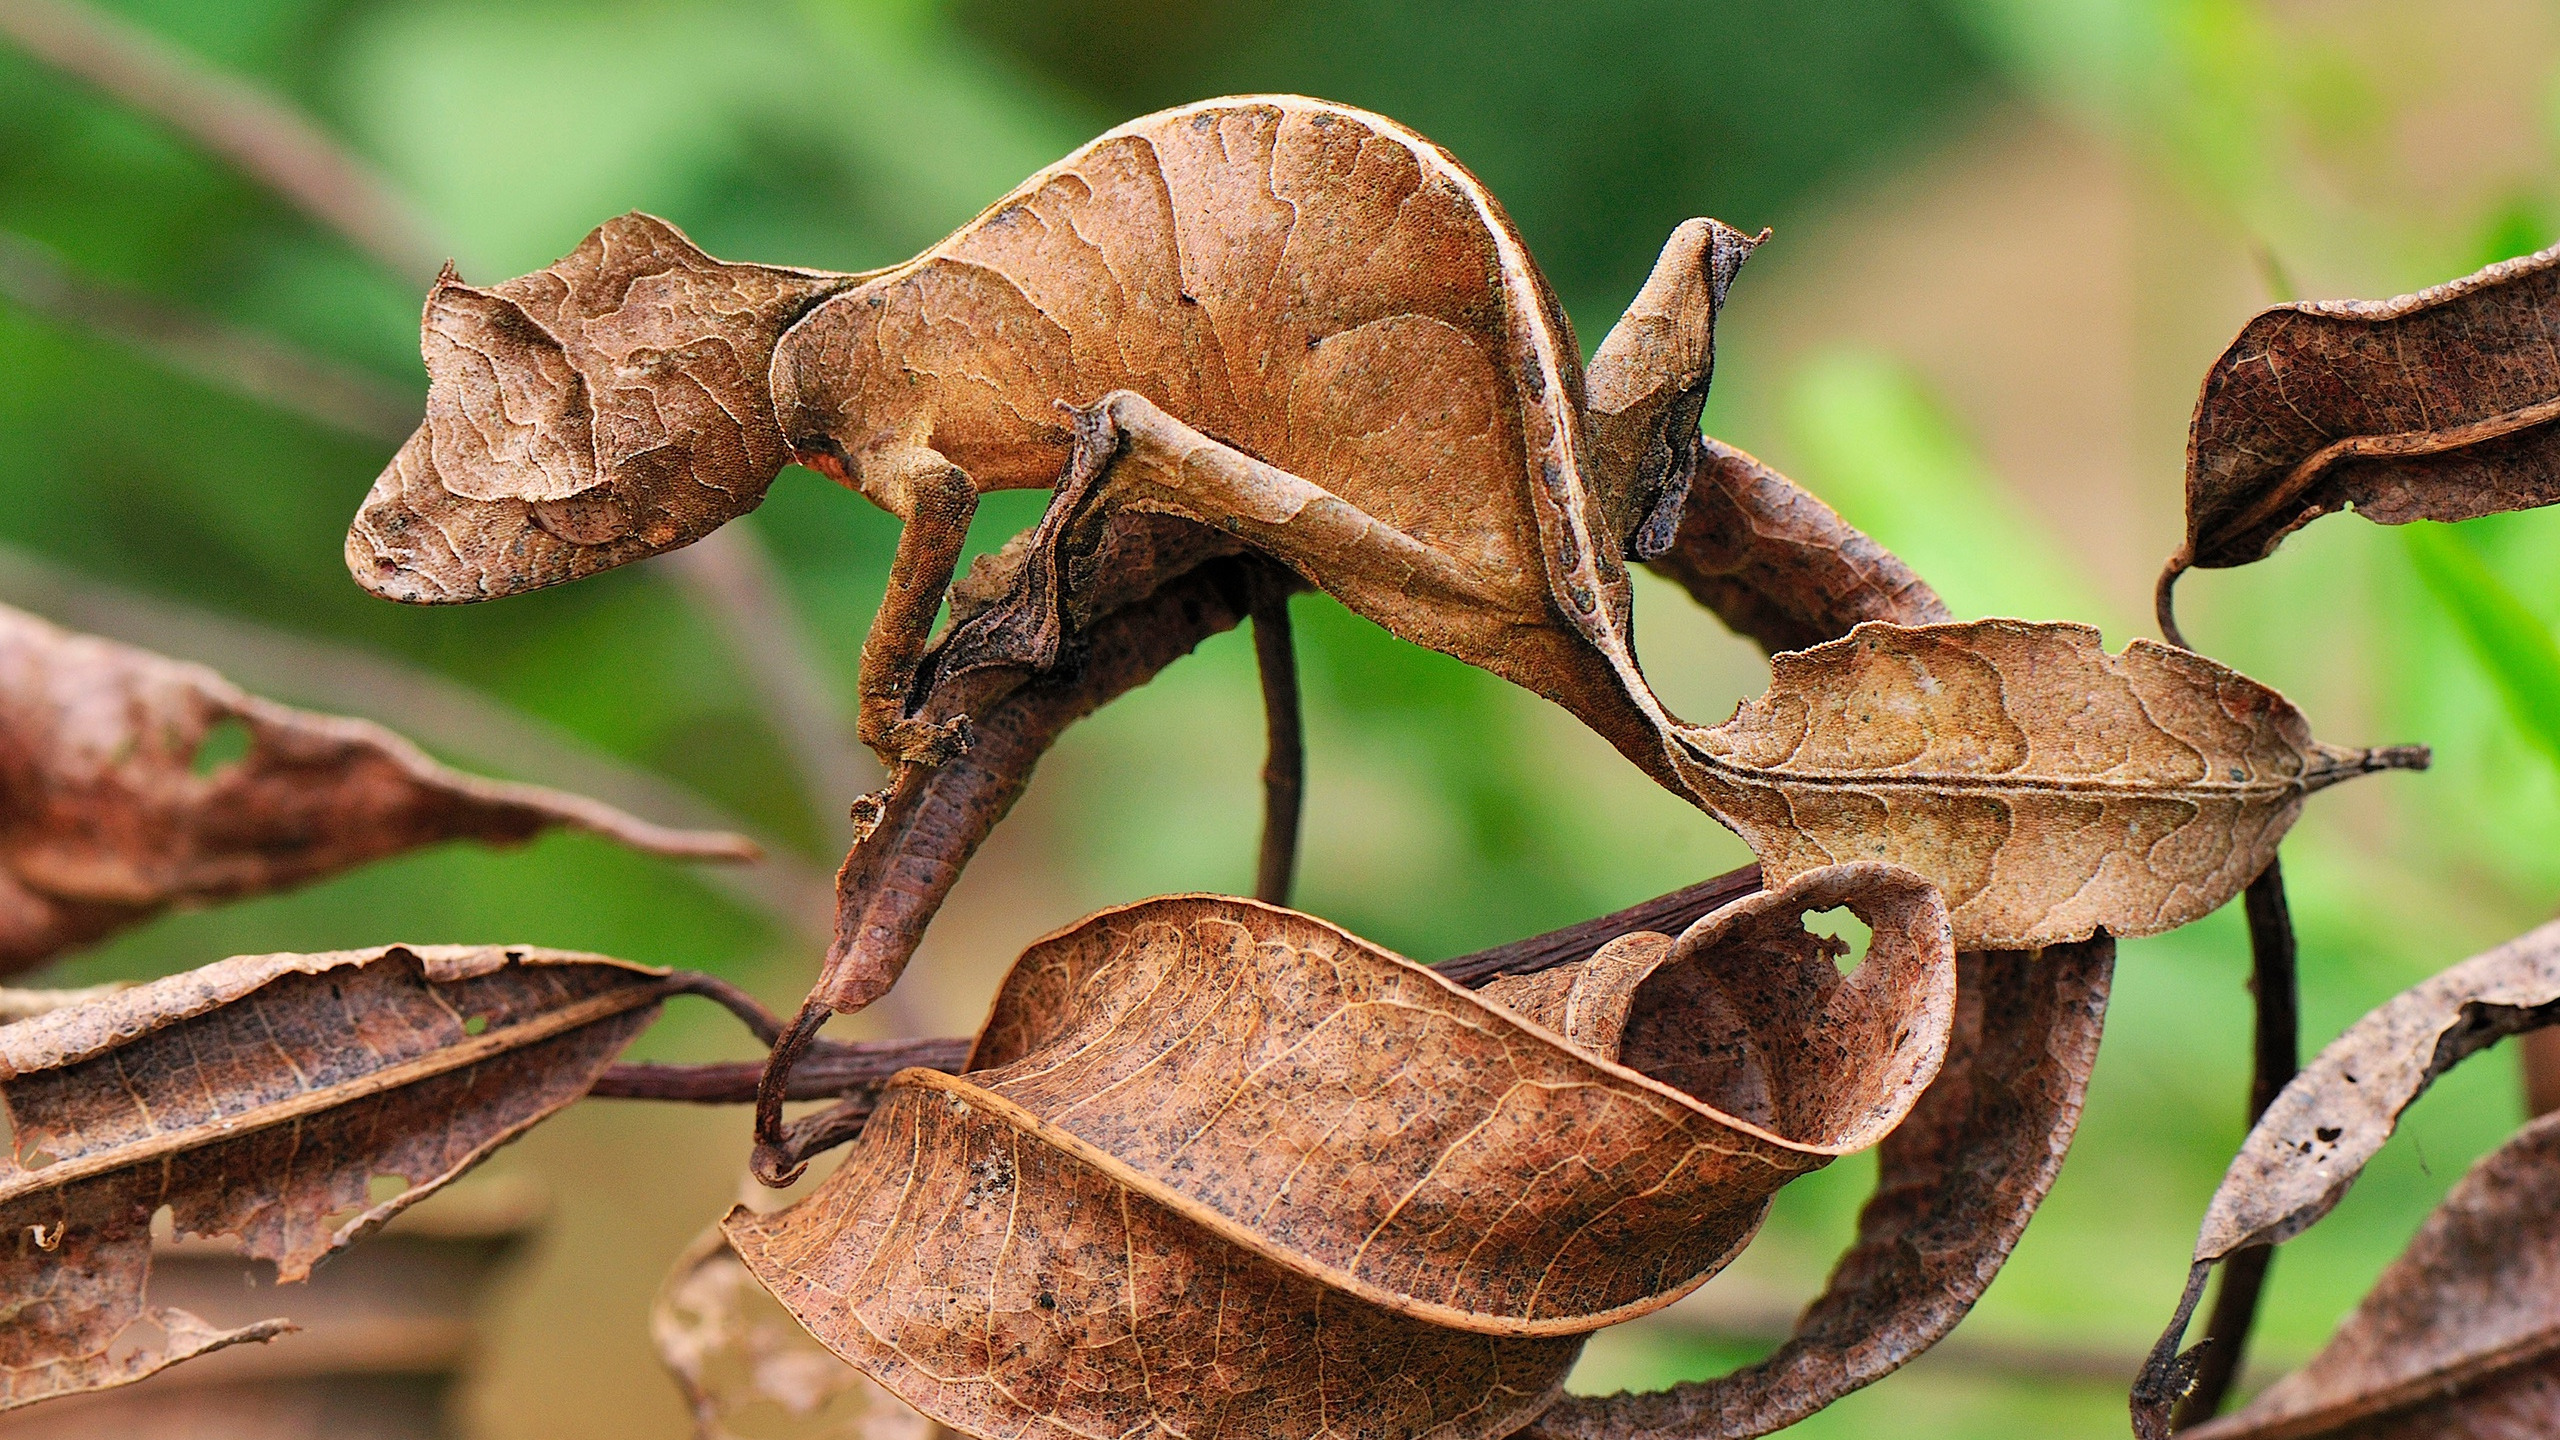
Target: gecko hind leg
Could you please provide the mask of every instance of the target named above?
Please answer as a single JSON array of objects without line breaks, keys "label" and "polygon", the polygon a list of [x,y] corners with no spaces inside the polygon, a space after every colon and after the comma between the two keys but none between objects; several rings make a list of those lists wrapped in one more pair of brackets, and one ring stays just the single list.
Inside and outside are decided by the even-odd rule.
[{"label": "gecko hind leg", "polygon": [[1060,400],[1057,407],[1071,418],[1071,450],[1041,520],[1025,540],[1016,568],[1002,599],[957,626],[944,648],[952,661],[970,666],[1006,665],[1042,672],[1057,668],[1069,638],[1062,550],[1096,488],[1120,452],[1122,436],[1107,414],[1107,403],[1081,408]]},{"label": "gecko hind leg", "polygon": [[1004,596],[970,621],[970,662],[1016,663],[1042,669],[1055,664],[1075,617],[1066,557],[1121,511],[1159,514],[1209,527],[1272,559],[1371,618],[1428,645],[1485,611],[1515,608],[1518,597],[1504,592],[1504,581],[1375,518],[1332,492],[1202,433],[1135,392],[1120,389],[1085,407],[1066,407],[1074,419],[1074,449],[1050,506],[1032,535]]}]

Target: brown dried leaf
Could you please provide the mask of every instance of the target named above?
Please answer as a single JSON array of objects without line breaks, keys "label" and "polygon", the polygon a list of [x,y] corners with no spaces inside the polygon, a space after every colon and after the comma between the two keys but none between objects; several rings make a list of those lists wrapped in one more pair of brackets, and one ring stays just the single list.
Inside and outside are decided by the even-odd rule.
[{"label": "brown dried leaf", "polygon": [[1911,1112],[1880,1146],[1877,1190],[1860,1216],[1857,1239],[1783,1345],[1764,1360],[1715,1380],[1681,1383],[1664,1392],[1565,1397],[1521,1434],[1521,1440],[1739,1440],[1783,1429],[1899,1368],[1951,1332],[1994,1279],[2058,1173],[2071,1141],[2096,1054],[2113,962],[2113,941],[2103,938],[2039,952],[1960,956],[1956,1020],[1945,1065]]},{"label": "brown dried leaf", "polygon": [[2247,324],[2208,373],[2192,424],[2187,481],[2188,537],[2163,578],[2163,590],[2186,567],[2236,567],[2263,558],[2288,534],[2322,514],[2351,505],[2366,517],[2390,525],[2421,519],[2453,521],[2560,501],[2560,351],[2560,248],[2490,266],[2470,276],[2394,300],[2287,304],[2266,310]]},{"label": "brown dried leaf", "polygon": [[2138,638],[2119,656],[2106,655],[2096,629],[2072,624],[1992,620],[1917,628],[1869,622],[1842,639],[1776,658],[1770,689],[1717,729],[1689,731],[1685,777],[1708,809],[1749,841],[1771,883],[1844,859],[1873,859],[1908,866],[1944,891],[1960,947],[2024,949],[2084,939],[2101,930],[2120,937],[2160,933],[2204,916],[2236,895],[2264,866],[2309,793],[2370,770],[2424,766],[2424,749],[2347,750],[2313,741],[2300,714],[2277,693],[2198,655]]},{"label": "brown dried leaf", "polygon": [[2199,1262],[2217,1260],[2244,1246],[2288,1240],[2327,1213],[2395,1129],[2398,1116],[2438,1075],[2499,1038],[2560,1020],[2560,924],[2555,922],[2457,965],[2405,991],[2350,1027],[2288,1084],[2248,1136],[2208,1209],[2194,1255]]},{"label": "brown dried leaf", "polygon": [[2560,1209],[2551,1198],[2560,1188],[2560,1116],[2535,1121],[2463,1177],[2317,1357],[2232,1415],[2180,1433],[2201,1440],[2278,1440],[2282,1437],[2336,1437],[2340,1440],[2505,1440],[2560,1432]]},{"label": "brown dried leaf", "polygon": [[1838,638],[1862,621],[1877,620],[1906,625],[1940,624],[1953,618],[1936,594],[1898,558],[1844,521],[1819,499],[1748,454],[1711,437],[1700,437],[1700,453],[1673,547],[1649,562],[1653,570],[1677,582],[1733,629],[1773,653],[1806,648]]},{"label": "brown dried leaf", "polygon": [[[1951,1332],[1995,1277],[2058,1174],[2076,1127],[2098,1046],[2114,959],[2111,938],[2036,951],[1960,955],[1956,1022],[1941,1073],[1880,1149],[1876,1194],[1860,1216],[1857,1240],[1783,1346],[1763,1361],[1713,1381],[1685,1383],[1661,1394],[1566,1398],[1524,1434],[1556,1440],[1626,1440],[1630,1436],[1744,1437],[1780,1430],[1897,1368]],[[1949,618],[1937,596],[1904,565],[1788,479],[1737,450],[1706,437],[1674,549],[1651,562],[1737,630],[1773,651],[1820,643],[1870,619],[1921,626]]]},{"label": "brown dried leaf", "polygon": [[1039,758],[1067,727],[1147,680],[1210,636],[1234,628],[1245,616],[1257,561],[1200,561],[1167,538],[1166,548],[1115,574],[1149,581],[1137,600],[1093,617],[1074,671],[1037,679],[1020,670],[933,671],[935,682],[919,713],[935,724],[970,715],[974,739],[969,749],[939,767],[902,767],[838,875],[838,924],[810,1003],[841,1011],[860,1010],[894,986],[932,918],[977,846],[1018,800]]},{"label": "brown dried leaf", "polygon": [[2167,1434],[2166,1410],[2183,1385],[2175,1350],[2213,1265],[2244,1247],[2279,1243],[2303,1232],[2331,1210],[2394,1131],[2400,1115],[2441,1073],[2498,1039],[2560,1021],[2560,921],[2439,973],[2388,1001],[2344,1032],[2288,1084],[2250,1132],[2213,1197],[2199,1234],[2186,1293],[2133,1394],[2137,1431],[2147,1437]]},{"label": "brown dried leaf", "polygon": [[[217,902],[309,882],[375,859],[454,838],[511,844],[559,824],[581,828],[652,853],[701,858],[752,859],[755,847],[738,836],[665,829],[581,796],[470,777],[437,764],[399,736],[371,723],[298,711],[247,694],[206,668],[66,630],[0,606],[0,863],[0,975],[178,906]],[[247,748],[228,760],[207,747],[227,731]]]},{"label": "brown dried leaf", "polygon": [[[1540,1423],[1557,1434],[1618,1435],[1629,1422],[1618,1406],[1665,1404],[1678,1416],[1723,1416],[1716,1434],[1747,1435],[1775,1429],[1888,1372],[1943,1337],[1980,1296],[2053,1181],[2074,1129],[2102,1020],[2113,943],[2100,939],[2059,951],[1965,957],[1957,1029],[1946,1068],[1883,1148],[1879,1197],[1862,1218],[1860,1242],[1802,1325],[1799,1338],[1767,1362],[1708,1385],[1682,1387],[1670,1396],[1565,1402]],[[901,777],[882,831],[858,853],[846,876],[847,913],[873,917],[839,943],[901,964],[967,850],[991,825],[1055,730],[1016,734],[1012,725],[945,770]],[[1828,582],[1841,555],[1852,573],[1908,574],[1784,478],[1758,467],[1720,492],[1751,519],[1749,544],[1763,553],[1743,571],[1775,590],[1780,576],[1811,575],[1816,581],[1768,603],[1806,625],[1843,629],[1866,617],[1923,623],[1944,613],[1924,585]],[[1185,650],[1208,627],[1232,625],[1234,613],[1203,600],[1114,613],[1096,660],[1143,640],[1150,666]],[[1610,937],[1663,923],[1646,911],[1435,967],[1468,983],[1588,955]],[[1041,695],[1041,712],[1072,719],[1152,671],[1111,662],[1017,694],[1009,708]],[[792,1156],[855,1134],[869,1107],[855,1105]],[[1719,472],[1702,469],[1691,502],[1698,504]],[[1757,887],[1756,866],[1737,891],[1709,884],[1722,899]],[[1163,594],[1207,593],[1198,576]],[[1145,565],[1107,571],[1124,582]]]},{"label": "brown dried leaf", "polygon": [[[1673,942],[1642,935],[1617,942],[1576,973],[1502,983],[1591,1044],[1618,1046],[1617,1063],[1314,919],[1240,900],[1182,896],[1103,913],[1028,950],[1004,986],[965,1078],[913,1071],[894,1080],[852,1155],[813,1197],[771,1218],[733,1210],[725,1229],[750,1269],[813,1333],[924,1411],[960,1428],[1008,1433],[1120,1433],[1150,1423],[1184,1434],[1251,1417],[1256,1434],[1502,1435],[1548,1404],[1588,1330],[1656,1308],[1701,1283],[1749,1238],[1779,1184],[1891,1130],[1938,1067],[1952,1004],[1953,958],[1937,896],[1905,871],[1858,864],[1726,906]],[[1847,979],[1798,915],[1845,903],[1875,928],[1867,961]]]},{"label": "brown dried leaf", "polygon": [[[0,1409],[130,1382],[204,1350],[283,1333],[283,1320],[221,1332],[180,1311],[145,1307],[153,1214],[167,1205],[179,1236],[235,1236],[290,1282],[582,1094],[671,990],[665,973],[597,956],[520,947],[394,946],[365,951],[237,957],[0,1029],[0,1097],[14,1130],[14,1151],[0,1169]],[[408,1185],[377,1202],[373,1183],[386,1176]]]}]

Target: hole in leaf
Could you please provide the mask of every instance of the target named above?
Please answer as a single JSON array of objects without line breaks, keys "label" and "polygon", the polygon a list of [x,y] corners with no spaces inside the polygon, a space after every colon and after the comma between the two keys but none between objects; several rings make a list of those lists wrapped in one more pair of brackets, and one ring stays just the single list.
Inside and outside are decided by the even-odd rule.
[{"label": "hole in leaf", "polygon": [[1844,906],[1807,914],[1803,919],[1804,928],[1810,933],[1835,939],[1842,947],[1833,957],[1843,976],[1853,972],[1866,956],[1872,935],[1872,929]]},{"label": "hole in leaf", "polygon": [[368,1206],[377,1206],[404,1193],[411,1188],[411,1182],[404,1176],[389,1174],[378,1174],[371,1177],[368,1183]]},{"label": "hole in leaf", "polygon": [[482,1015],[471,1015],[464,1020],[463,1029],[466,1035],[476,1036],[485,1033],[489,1027],[489,1018]]},{"label": "hole in leaf", "polygon": [[190,769],[197,777],[208,777],[246,758],[253,747],[253,737],[245,723],[235,717],[225,717],[209,729],[198,743],[190,761]]},{"label": "hole in leaf", "polygon": [[20,1163],[23,1168],[30,1171],[42,1169],[54,1163],[57,1157],[40,1147],[28,1151],[20,1157]]}]

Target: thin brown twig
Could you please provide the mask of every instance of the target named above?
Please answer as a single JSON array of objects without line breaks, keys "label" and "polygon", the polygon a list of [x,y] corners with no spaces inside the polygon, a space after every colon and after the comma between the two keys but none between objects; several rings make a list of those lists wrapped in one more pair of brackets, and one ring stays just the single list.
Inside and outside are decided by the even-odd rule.
[{"label": "thin brown twig", "polygon": [[1263,771],[1264,817],[1258,857],[1255,897],[1268,903],[1286,906],[1291,894],[1297,862],[1303,806],[1305,764],[1301,701],[1289,611],[1290,593],[1284,586],[1259,586],[1251,607],[1252,629],[1265,714],[1267,745]]},{"label": "thin brown twig", "polygon": [[711,1000],[740,1020],[758,1041],[769,1046],[780,1036],[781,1022],[774,1013],[742,988],[716,976],[694,971],[680,971],[669,977],[668,994],[697,996]]},{"label": "thin brown twig", "polygon": [[2155,618],[2165,641],[2181,649],[2192,649],[2177,621],[2175,610],[2175,589],[2178,580],[2187,568],[2183,550],[2165,566],[2155,584]]},{"label": "thin brown twig", "polygon": [[1634,932],[1647,930],[1675,934],[1705,915],[1762,887],[1760,868],[1754,863],[1629,907],[1536,936],[1436,962],[1432,967],[1448,979],[1475,989],[1501,975],[1527,974],[1586,959],[1609,941]]},{"label": "thin brown twig", "polygon": [[36,59],[165,125],[253,178],[393,272],[423,284],[437,274],[445,254],[417,209],[364,163],[292,106],[256,86],[223,72],[137,26],[74,0],[0,0],[0,31]]},{"label": "thin brown twig", "polygon": [[[2297,948],[2279,861],[2273,859],[2245,891],[2244,906],[2251,942],[2255,1035],[2249,1122],[2254,1125],[2299,1070],[2299,1014]],[[2191,1383],[2171,1414],[2172,1430],[2200,1423],[2218,1413],[2242,1367],[2263,1287],[2275,1254],[2274,1245],[2242,1249],[2225,1261],[2203,1337],[2196,1348]]]},{"label": "thin brown twig", "polygon": [[[955,1073],[965,1062],[972,1042],[960,1036],[928,1039],[815,1045],[793,1068],[787,1082],[786,1099],[793,1101],[834,1098],[877,1087],[901,1070],[917,1067]],[[631,1063],[612,1066],[589,1092],[591,1097],[643,1099],[698,1104],[752,1104],[766,1064],[763,1060],[698,1064]]]}]

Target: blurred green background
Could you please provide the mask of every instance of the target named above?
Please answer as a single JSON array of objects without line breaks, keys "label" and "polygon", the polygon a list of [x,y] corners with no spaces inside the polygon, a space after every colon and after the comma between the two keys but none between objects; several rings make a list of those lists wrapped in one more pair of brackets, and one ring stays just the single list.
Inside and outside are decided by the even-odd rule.
[{"label": "blurred green background", "polygon": [[[1672,224],[1695,213],[1778,232],[1735,287],[1707,426],[1783,467],[1917,565],[1962,613],[2081,618],[2121,642],[2147,630],[2150,579],[2178,537],[2184,427],[2202,371],[2246,315],[2273,298],[2395,294],[2549,242],[2560,219],[2560,14],[2521,0],[1581,0],[731,0],[122,0],[119,14],[300,104],[407,191],[474,281],[542,266],[614,212],[651,209],[721,256],[851,269],[900,260],[1090,134],[1146,110],[1226,91],[1301,90],[1385,111],[1451,147],[1507,204],[1590,344],[1607,329]],[[570,784],[615,761],[832,868],[822,813],[736,656],[661,563],[486,607],[409,611],[367,599],[340,569],[342,527],[388,452],[0,299],[0,598],[214,663],[282,698],[372,713],[462,764]],[[2285,850],[2303,942],[2307,1050],[2413,979],[2549,917],[2560,883],[2560,518],[2531,515],[2404,533],[2327,519],[2255,570],[2191,576],[2182,613],[2195,644],[2292,694],[2332,741],[2434,743],[2438,768],[2322,795]],[[1409,954],[1432,959],[1575,920],[1738,864],[1742,846],[1530,697],[1302,597],[1312,785],[1299,903]],[[1823,1437],[2122,1433],[2122,1386],[2175,1298],[2200,1211],[2244,1127],[2246,944],[2232,914],[2126,947],[2086,1122],[2061,1184],[1990,1296],[1941,1352],[1801,1427]],[[165,131],[0,47],[0,227],[78,271],[327,357],[414,404],[418,291]],[[1261,738],[1249,643],[1232,634],[1069,735],[965,881],[891,1008],[849,1031],[968,1029],[1018,945],[1095,907],[1167,890],[1250,886]],[[683,1416],[648,1352],[645,1307],[663,1267],[732,1197],[747,1117],[600,1102],[575,1109],[496,1162],[550,1186],[554,1224],[501,1306],[469,1405],[474,1433],[493,1437],[678,1437]],[[58,967],[64,981],[156,974],[234,952],[425,940],[536,941],[718,971],[788,1005],[812,974],[817,942],[697,875],[572,836],[511,853],[438,850],[282,898],[169,919]],[[2280,1256],[2260,1331],[2258,1379],[2307,1355],[2454,1178],[2521,1118],[2513,1059],[2501,1049],[2438,1086],[2338,1213]],[[1765,1349],[1844,1242],[1871,1170],[1852,1160],[1790,1189],[1757,1247],[1691,1302],[1595,1340],[1575,1388],[1662,1385]],[[883,579],[895,522],[797,470],[753,519],[841,701]],[[1763,684],[1766,665],[1672,589],[1644,581],[1638,599],[1643,659],[1675,709],[1711,721]],[[680,1010],[642,1043],[658,1059],[745,1054],[727,1021]],[[1038,495],[990,502],[984,545],[1033,518]]]}]

